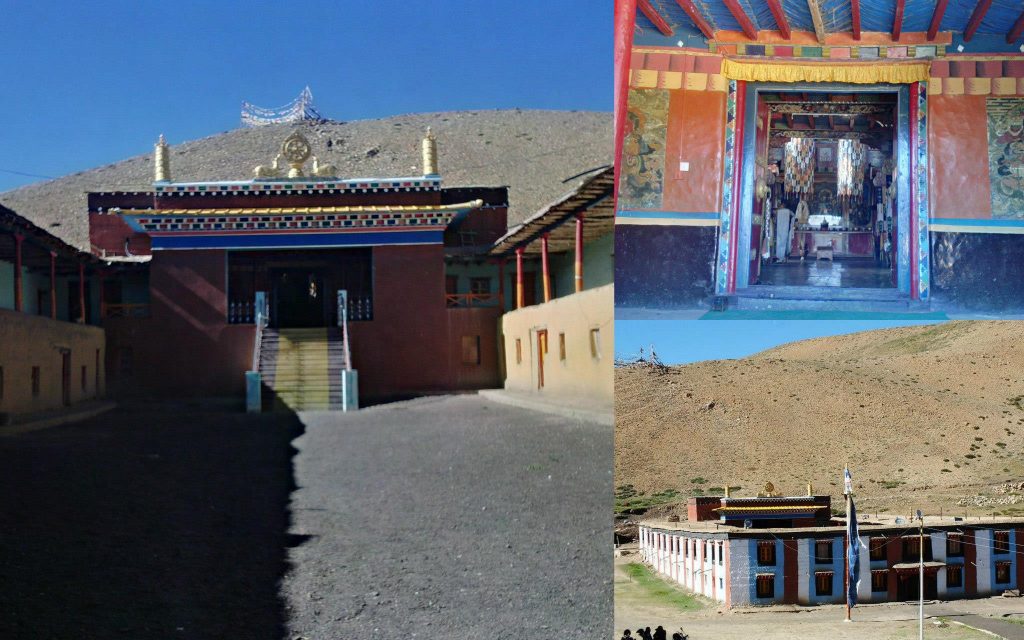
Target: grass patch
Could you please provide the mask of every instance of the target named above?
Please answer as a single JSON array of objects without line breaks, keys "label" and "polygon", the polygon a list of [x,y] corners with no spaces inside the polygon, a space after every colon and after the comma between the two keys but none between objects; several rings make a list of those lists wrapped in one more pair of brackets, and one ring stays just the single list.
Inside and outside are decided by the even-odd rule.
[{"label": "grass patch", "polygon": [[903,481],[895,480],[883,480],[879,482],[883,488],[888,489],[893,489],[899,487],[900,485],[907,484]]},{"label": "grass patch", "polygon": [[674,607],[680,610],[696,610],[704,608],[705,604],[694,595],[672,585],[656,576],[648,567],[641,563],[630,563],[623,568],[625,572],[645,593],[648,598],[662,604]]},{"label": "grass patch", "polygon": [[680,498],[678,492],[673,488],[647,495],[643,492],[639,492],[630,484],[616,487],[615,498],[615,514],[642,514],[652,507],[679,502]]}]

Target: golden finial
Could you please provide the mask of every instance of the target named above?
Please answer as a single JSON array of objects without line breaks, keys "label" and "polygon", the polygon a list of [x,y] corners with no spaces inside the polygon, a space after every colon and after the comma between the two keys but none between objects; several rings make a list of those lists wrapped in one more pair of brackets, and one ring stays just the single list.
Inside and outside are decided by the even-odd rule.
[{"label": "golden finial", "polygon": [[162,133],[155,145],[154,158],[154,182],[171,182],[171,177],[169,153],[169,148]]},{"label": "golden finial", "polygon": [[730,488],[727,483],[724,489],[724,497],[726,498],[730,498],[731,496],[731,492]]},{"label": "golden finial", "polygon": [[813,487],[812,483],[807,483],[807,494],[808,496],[812,496],[814,495],[813,491]]},{"label": "golden finial", "polygon": [[437,163],[437,152],[436,139],[430,127],[428,127],[426,134],[422,141],[423,171],[423,176],[434,176],[439,175]]}]

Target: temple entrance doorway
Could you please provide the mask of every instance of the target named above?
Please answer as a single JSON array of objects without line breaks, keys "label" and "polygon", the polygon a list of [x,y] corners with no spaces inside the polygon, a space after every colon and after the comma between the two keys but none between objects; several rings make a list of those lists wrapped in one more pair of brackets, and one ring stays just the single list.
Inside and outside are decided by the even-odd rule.
[{"label": "temple entrance doorway", "polygon": [[910,122],[917,106],[909,103],[917,85],[851,85],[816,83],[739,83],[737,111],[743,114],[743,122],[738,124],[738,195],[734,219],[739,223],[734,236],[735,258],[718,264],[725,269],[725,289],[739,297],[805,300],[883,302],[906,304],[924,284],[926,273],[916,279],[918,266],[927,261],[928,248],[919,241],[921,224],[911,210],[910,162],[919,142],[911,136]]},{"label": "temple entrance doorway", "polygon": [[272,326],[279,328],[301,328],[326,326],[327,302],[324,293],[324,274],[319,269],[285,268],[271,270],[270,278],[273,283],[273,289],[271,293]]}]

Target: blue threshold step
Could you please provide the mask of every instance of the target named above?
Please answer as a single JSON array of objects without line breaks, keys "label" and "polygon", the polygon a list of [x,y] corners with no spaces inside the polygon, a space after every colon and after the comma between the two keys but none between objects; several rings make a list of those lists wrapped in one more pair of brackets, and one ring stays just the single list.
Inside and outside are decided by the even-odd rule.
[{"label": "blue threshold step", "polygon": [[755,285],[738,290],[727,298],[727,309],[753,311],[834,311],[860,313],[870,312],[928,314],[931,310],[928,303],[911,300],[908,295],[893,288],[865,288],[775,285]]}]

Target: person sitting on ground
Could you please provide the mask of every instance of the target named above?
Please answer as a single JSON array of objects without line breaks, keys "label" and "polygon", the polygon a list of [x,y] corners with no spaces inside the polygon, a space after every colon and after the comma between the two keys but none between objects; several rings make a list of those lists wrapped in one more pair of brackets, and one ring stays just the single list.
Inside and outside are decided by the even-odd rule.
[{"label": "person sitting on ground", "polygon": [[667,640],[667,635],[665,629],[659,624],[653,633],[652,640]]}]

